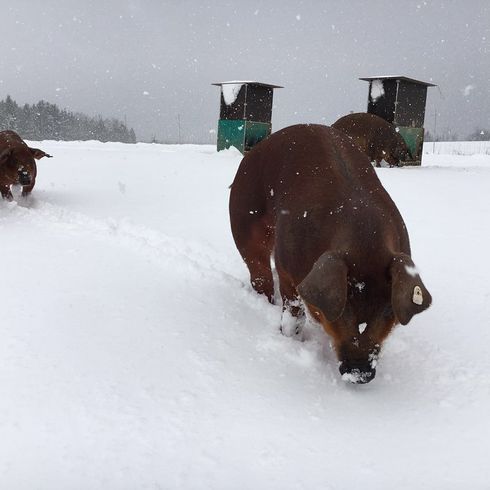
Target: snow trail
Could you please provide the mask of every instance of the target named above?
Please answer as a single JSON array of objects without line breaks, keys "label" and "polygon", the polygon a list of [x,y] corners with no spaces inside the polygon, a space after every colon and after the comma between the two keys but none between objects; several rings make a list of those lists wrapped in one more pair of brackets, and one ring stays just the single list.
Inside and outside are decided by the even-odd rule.
[{"label": "snow trail", "polygon": [[434,306],[406,327],[397,328],[384,347],[375,381],[365,386],[349,386],[341,380],[328,338],[315,324],[306,324],[304,343],[283,337],[279,332],[281,309],[255,294],[248,283],[248,275],[230,236],[227,211],[228,188],[241,157],[236,151],[216,153],[212,147],[43,142],[36,144],[56,157],[39,167],[39,180],[31,200],[0,204],[0,254],[3,266],[0,365],[1,414],[0,481],[1,488],[38,489],[230,488],[305,489],[346,488],[460,488],[469,484],[483,489],[490,479],[486,455],[490,391],[488,266],[484,260],[490,231],[488,190],[490,167],[474,167],[469,157],[426,155],[426,169],[378,169],[379,176],[401,210],[409,230],[416,263],[434,297]]}]

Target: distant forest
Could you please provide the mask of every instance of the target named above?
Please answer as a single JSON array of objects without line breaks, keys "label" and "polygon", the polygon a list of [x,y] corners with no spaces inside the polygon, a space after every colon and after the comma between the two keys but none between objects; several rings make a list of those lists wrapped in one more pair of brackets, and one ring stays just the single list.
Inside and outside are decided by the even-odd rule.
[{"label": "distant forest", "polygon": [[27,104],[20,106],[8,95],[5,100],[0,100],[0,130],[14,130],[23,138],[29,140],[62,140],[66,141],[79,140],[98,140],[104,142],[111,141],[129,143],[136,143],[135,131],[122,122],[116,119],[104,119],[100,117],[90,117],[81,113],[74,113],[60,108],[55,104],[42,101],[32,105]]},{"label": "distant forest", "polygon": [[424,135],[424,139],[426,142],[451,141],[490,141],[490,130],[486,129],[475,129],[471,134],[462,137],[455,132],[449,129],[445,129],[435,135],[430,131],[426,130]]}]

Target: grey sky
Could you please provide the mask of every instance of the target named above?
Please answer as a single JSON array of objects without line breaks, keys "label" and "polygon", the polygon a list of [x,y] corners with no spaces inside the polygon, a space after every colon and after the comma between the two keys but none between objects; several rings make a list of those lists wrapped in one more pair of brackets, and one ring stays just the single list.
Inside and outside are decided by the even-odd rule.
[{"label": "grey sky", "polygon": [[180,113],[183,141],[214,141],[219,109],[219,89],[210,85],[214,81],[250,79],[286,86],[274,93],[273,129],[300,122],[332,123],[344,113],[366,110],[368,83],[357,80],[359,76],[399,74],[436,83],[441,87],[429,89],[425,128],[433,130],[436,107],[438,131],[451,129],[464,137],[478,127],[490,128],[490,2],[486,0],[448,1],[355,0],[296,1],[278,0],[220,1],[198,0],[166,1],[138,0],[74,1],[0,0],[2,16],[0,71],[0,99],[9,94],[20,103],[32,103],[42,98],[74,111],[125,118],[143,140],[155,135],[158,139],[173,140],[177,138],[177,117]]}]

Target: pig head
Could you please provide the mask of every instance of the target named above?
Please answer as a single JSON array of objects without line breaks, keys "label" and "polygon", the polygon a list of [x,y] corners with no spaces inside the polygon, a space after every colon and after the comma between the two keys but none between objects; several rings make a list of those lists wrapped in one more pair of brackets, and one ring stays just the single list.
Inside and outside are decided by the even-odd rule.
[{"label": "pig head", "polygon": [[379,269],[376,274],[362,276],[361,268],[352,263],[352,254],[326,251],[319,257],[308,274],[298,286],[298,293],[304,301],[311,316],[321,323],[326,332],[331,336],[340,363],[339,368],[344,379],[356,383],[367,383],[375,377],[378,356],[382,343],[396,324],[406,325],[414,315],[423,311],[431,304],[432,298],[422,281],[412,260],[409,255],[401,253],[375,261],[379,263]]}]

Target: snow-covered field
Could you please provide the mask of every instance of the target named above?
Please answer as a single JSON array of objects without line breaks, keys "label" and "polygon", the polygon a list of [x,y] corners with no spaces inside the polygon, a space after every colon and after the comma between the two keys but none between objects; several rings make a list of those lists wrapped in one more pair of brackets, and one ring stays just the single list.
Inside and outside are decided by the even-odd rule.
[{"label": "snow-covered field", "polygon": [[423,148],[424,154],[462,155],[476,155],[481,154],[486,155],[490,155],[490,141],[453,141],[449,142],[425,142]]},{"label": "snow-covered field", "polygon": [[360,387],[342,383],[327,336],[316,325],[309,325],[304,343],[279,334],[280,307],[270,305],[251,290],[246,269],[233,244],[228,221],[228,189],[241,157],[237,151],[216,152],[213,146],[176,146],[46,142],[35,144],[55,157],[40,161],[37,187],[29,201],[0,202],[0,253],[3,274],[0,286],[0,488],[12,490],[229,489],[398,489],[490,489],[490,264],[488,252],[490,236],[490,156],[425,155],[423,168],[378,169],[379,176],[401,210],[410,232],[414,257],[435,304],[405,327],[398,327],[386,343],[375,381]]}]

